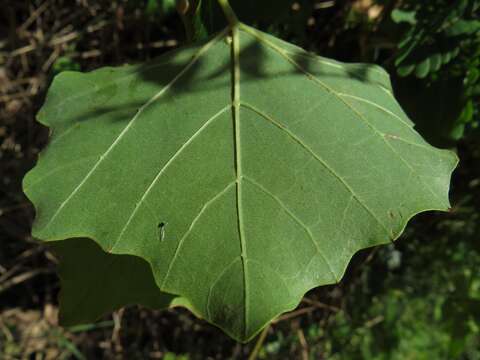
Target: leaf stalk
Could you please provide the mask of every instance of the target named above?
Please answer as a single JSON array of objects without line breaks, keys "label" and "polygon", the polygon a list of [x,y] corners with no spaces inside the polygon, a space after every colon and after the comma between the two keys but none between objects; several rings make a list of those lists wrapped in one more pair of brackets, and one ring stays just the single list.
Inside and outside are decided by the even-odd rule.
[{"label": "leaf stalk", "polygon": [[239,22],[239,21],[235,13],[229,3],[228,0],[218,0],[218,2],[222,9],[225,15],[225,16],[231,27],[235,27]]}]

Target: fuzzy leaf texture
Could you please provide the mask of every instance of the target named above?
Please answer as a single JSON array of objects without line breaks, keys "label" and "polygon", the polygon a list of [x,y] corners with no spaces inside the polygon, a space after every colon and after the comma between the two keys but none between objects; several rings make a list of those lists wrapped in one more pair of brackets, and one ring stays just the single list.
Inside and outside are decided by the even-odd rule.
[{"label": "fuzzy leaf texture", "polygon": [[[46,242],[78,237],[93,239],[100,248],[76,239],[69,251],[69,239],[60,247],[61,258],[73,264],[60,268],[63,285],[63,305],[70,310],[82,295],[95,310],[83,314],[64,311],[63,321],[69,323],[82,321],[131,301],[149,305],[170,304],[173,295],[182,299],[181,303],[237,340],[248,341],[279,314],[295,308],[308,289],[340,281],[353,254],[361,249],[396,240],[412,216],[425,210],[447,210],[450,176],[457,163],[456,154],[432,147],[422,139],[393,97],[388,74],[377,65],[345,64],[313,55],[298,47],[239,23],[201,44],[173,51],[148,64],[101,69],[89,73],[63,72],[55,78],[37,119],[52,130],[51,142],[24,180],[24,190],[37,211],[32,235]],[[149,278],[140,260],[111,260],[122,255],[138,257],[150,265],[153,276]],[[153,282],[158,295],[152,294],[152,284],[138,284],[138,275]],[[91,284],[91,289],[83,292],[81,284]]]}]

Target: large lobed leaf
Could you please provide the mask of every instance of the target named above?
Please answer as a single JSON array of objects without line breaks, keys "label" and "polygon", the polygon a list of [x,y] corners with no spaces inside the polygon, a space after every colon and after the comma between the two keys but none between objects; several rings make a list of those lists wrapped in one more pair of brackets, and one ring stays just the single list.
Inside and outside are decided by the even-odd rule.
[{"label": "large lobed leaf", "polygon": [[[352,255],[360,249],[396,240],[413,214],[432,209],[447,210],[450,175],[458,161],[453,153],[431,147],[415,131],[412,124],[393,97],[387,73],[377,66],[341,63],[309,54],[290,44],[240,24],[202,44],[172,52],[147,65],[100,69],[90,73],[65,72],[56,77],[37,120],[51,128],[53,138],[34,169],[24,179],[24,190],[38,211],[32,235],[46,241],[83,237],[93,239],[107,254],[87,255],[88,250],[77,251],[85,269],[64,272],[63,281],[71,293],[64,289],[64,306],[83,293],[71,283],[94,282],[91,288],[109,286],[118,290],[118,299],[110,292],[90,291],[89,307],[99,307],[84,318],[133,301],[148,305],[156,301],[171,302],[166,293],[182,296],[191,309],[238,340],[247,341],[278,314],[294,308],[308,289],[340,280]],[[101,263],[118,253],[142,258],[150,264],[159,295],[156,299],[148,285],[141,286],[137,296],[125,295],[121,286],[136,292],[135,276],[125,276],[125,269]],[[80,238],[75,246],[100,252]],[[63,246],[66,261],[76,251]],[[68,310],[63,318],[68,322]]]}]

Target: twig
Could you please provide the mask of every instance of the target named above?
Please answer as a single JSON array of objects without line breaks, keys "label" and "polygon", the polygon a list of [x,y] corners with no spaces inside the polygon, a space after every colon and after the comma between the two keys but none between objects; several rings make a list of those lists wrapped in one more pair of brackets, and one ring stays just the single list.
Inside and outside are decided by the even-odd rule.
[{"label": "twig", "polygon": [[17,99],[27,98],[31,96],[33,94],[29,91],[21,91],[23,92],[14,93],[16,94],[6,95],[0,96],[0,102],[9,102],[10,100]]},{"label": "twig", "polygon": [[301,301],[303,302],[309,305],[310,305],[323,309],[329,310],[333,312],[340,312],[341,310],[340,308],[335,306],[326,304],[318,301],[317,300],[313,300],[308,298],[305,298]]},{"label": "twig", "polygon": [[12,51],[9,56],[10,57],[15,57],[29,52],[34,51],[37,47],[37,45],[35,44],[31,44],[26,46],[25,46]]},{"label": "twig", "polygon": [[123,351],[123,347],[122,347],[120,334],[121,328],[121,324],[124,311],[123,307],[122,309],[119,310],[114,312],[113,312],[112,316],[113,318],[114,326],[111,339],[113,344],[115,348],[115,352],[120,353]]},{"label": "twig", "polygon": [[8,326],[6,326],[6,325],[1,317],[0,318],[0,328],[1,328],[4,335],[7,339],[7,341],[12,342],[14,341],[14,337]]},{"label": "twig", "polygon": [[250,354],[248,358],[248,360],[254,360],[256,359],[261,348],[266,338],[268,332],[270,328],[270,325],[269,325],[264,328],[259,337],[252,352]]},{"label": "twig", "polygon": [[55,46],[60,45],[67,42],[71,41],[79,37],[80,36],[84,34],[82,33],[77,31],[73,31],[65,35],[58,37],[52,39],[49,43],[50,46]]},{"label": "twig", "polygon": [[18,33],[22,33],[26,31],[26,30],[49,6],[49,1],[45,1],[45,2],[32,12],[29,18],[19,27],[17,31]]},{"label": "twig", "polygon": [[272,322],[274,324],[287,320],[303,315],[307,313],[311,313],[313,311],[318,307],[315,306],[309,306],[311,307],[307,307],[299,309],[295,311],[293,311],[282,316],[281,316]]},{"label": "twig", "polygon": [[324,9],[329,8],[335,6],[335,1],[331,0],[333,1],[324,1],[314,4],[314,8],[315,10],[320,9]]},{"label": "twig", "polygon": [[58,58],[60,54],[57,48],[51,54],[47,60],[42,66],[42,70],[43,72],[47,72],[54,63]]},{"label": "twig", "polygon": [[366,328],[370,328],[384,321],[384,317],[380,315],[366,322],[364,325]]},{"label": "twig", "polygon": [[302,359],[304,360],[308,360],[309,358],[309,354],[308,345],[305,338],[303,330],[300,327],[297,331],[297,335],[302,348]]},{"label": "twig", "polygon": [[7,290],[12,287],[28,280],[40,274],[44,274],[51,273],[54,271],[51,269],[37,269],[39,270],[35,270],[25,273],[21,274],[10,279],[6,281],[5,281],[4,285],[0,284],[0,293],[1,293]]}]

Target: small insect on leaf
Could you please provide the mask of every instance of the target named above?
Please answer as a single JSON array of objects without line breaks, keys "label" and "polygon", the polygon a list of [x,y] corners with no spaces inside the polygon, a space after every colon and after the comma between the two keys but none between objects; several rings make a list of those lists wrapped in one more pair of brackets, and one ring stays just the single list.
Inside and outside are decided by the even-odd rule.
[{"label": "small insect on leaf", "polygon": [[159,241],[163,241],[165,237],[165,228],[167,224],[168,223],[160,222],[158,225],[158,235]]}]

